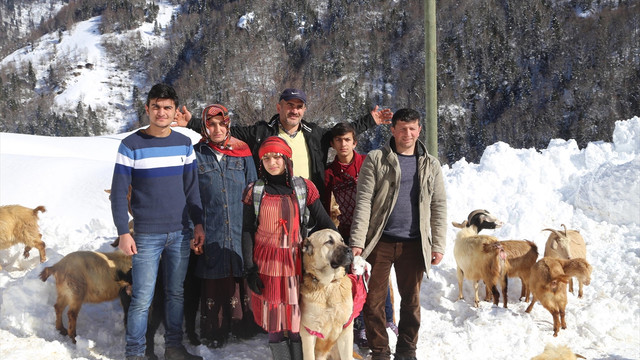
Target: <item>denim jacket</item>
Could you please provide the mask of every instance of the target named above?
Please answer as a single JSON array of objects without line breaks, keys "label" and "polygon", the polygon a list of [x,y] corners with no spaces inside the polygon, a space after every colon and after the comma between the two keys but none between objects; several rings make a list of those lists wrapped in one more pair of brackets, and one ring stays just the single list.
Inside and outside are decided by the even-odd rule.
[{"label": "denim jacket", "polygon": [[194,147],[198,165],[198,179],[203,211],[203,224],[205,235],[204,253],[198,257],[195,275],[201,278],[210,279],[217,279],[229,277],[242,277],[243,271],[242,246],[241,242],[243,213],[242,194],[246,186],[257,179],[256,171],[252,157],[239,157],[223,156],[219,162],[214,150],[204,143],[197,143]]}]

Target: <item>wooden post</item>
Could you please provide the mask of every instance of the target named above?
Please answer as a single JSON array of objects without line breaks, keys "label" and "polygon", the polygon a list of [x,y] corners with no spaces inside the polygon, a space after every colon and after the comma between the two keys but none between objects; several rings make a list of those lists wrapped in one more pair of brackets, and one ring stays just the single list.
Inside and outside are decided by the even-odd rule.
[{"label": "wooden post", "polygon": [[425,18],[425,89],[426,95],[425,100],[426,104],[425,121],[425,128],[423,133],[426,138],[425,142],[429,153],[438,159],[438,140],[437,127],[438,123],[437,114],[437,63],[436,16],[436,9],[435,0],[425,0],[424,4]]}]

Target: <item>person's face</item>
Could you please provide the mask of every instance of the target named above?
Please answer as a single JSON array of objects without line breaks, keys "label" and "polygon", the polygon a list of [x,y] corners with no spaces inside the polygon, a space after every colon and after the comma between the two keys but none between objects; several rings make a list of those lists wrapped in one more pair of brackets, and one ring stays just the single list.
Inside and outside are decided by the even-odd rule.
[{"label": "person's face", "polygon": [[299,124],[303,117],[306,110],[306,106],[302,100],[296,99],[286,100],[282,99],[277,105],[277,109],[282,126],[288,131],[292,130],[298,127]]},{"label": "person's face", "polygon": [[222,142],[226,137],[228,132],[228,128],[224,125],[223,121],[224,119],[222,115],[217,115],[206,120],[206,127],[209,132],[209,138],[212,142],[217,143]]},{"label": "person's face", "polygon": [[396,147],[399,152],[413,149],[419,137],[419,134],[421,130],[421,127],[418,120],[409,122],[402,121],[398,121],[395,125],[391,127],[391,132],[395,140]]},{"label": "person's face", "polygon": [[354,138],[353,133],[350,132],[343,135],[335,136],[331,141],[331,146],[336,150],[337,156],[342,157],[349,157],[353,152],[358,142]]},{"label": "person's face", "polygon": [[273,153],[266,153],[262,158],[263,166],[267,171],[270,175],[274,176],[283,174],[285,171],[285,163],[284,159],[281,154]]},{"label": "person's face", "polygon": [[164,99],[158,98],[156,99],[151,99],[148,105],[145,105],[145,110],[149,118],[150,122],[150,126],[161,128],[165,128],[169,127],[174,120],[176,113],[176,109],[175,102],[171,99]]}]

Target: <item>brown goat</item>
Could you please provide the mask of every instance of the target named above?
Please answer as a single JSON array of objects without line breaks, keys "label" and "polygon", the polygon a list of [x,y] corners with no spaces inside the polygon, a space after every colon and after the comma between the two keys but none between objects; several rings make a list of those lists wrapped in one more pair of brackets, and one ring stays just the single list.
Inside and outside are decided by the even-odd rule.
[{"label": "brown goat", "polygon": [[[562,265],[564,273],[568,276],[577,278],[580,284],[590,285],[591,276],[592,270],[592,266],[588,263],[586,259],[582,258],[575,258],[570,260],[562,259],[556,259]],[[579,292],[582,293],[582,291]]]},{"label": "brown goat", "polygon": [[[518,277],[521,281],[522,285],[520,299],[528,302],[530,299],[530,290],[528,285],[531,268],[536,262],[538,258],[538,253],[537,246],[532,241],[526,240],[505,240],[507,241],[499,241],[507,255],[507,259],[509,264],[509,268],[506,275],[510,278]],[[486,297],[491,300],[492,295],[487,286]]]},{"label": "brown goat", "polygon": [[18,205],[8,205],[4,206],[0,206],[0,249],[5,249],[22,242],[25,246],[23,254],[24,258],[29,258],[29,253],[32,248],[38,249],[41,263],[46,262],[46,257],[45,244],[42,240],[42,236],[39,231],[38,220],[38,212],[46,212],[45,206],[39,206],[33,209]]},{"label": "brown goat", "polygon": [[[586,244],[582,236],[578,230],[567,230],[566,225],[560,225],[564,228],[564,232],[562,231],[551,229],[543,229],[543,231],[551,231],[546,243],[544,256],[562,259],[568,259],[581,258],[586,259]],[[578,296],[580,299],[583,295],[583,284],[579,279],[579,289]],[[569,283],[569,291],[573,293],[573,282],[570,278]]]},{"label": "brown goat", "polygon": [[532,267],[529,282],[532,293],[532,299],[530,304],[524,312],[530,313],[536,301],[538,301],[552,314],[553,322],[554,337],[558,335],[559,328],[566,329],[565,314],[565,310],[567,302],[567,296],[566,285],[571,276],[566,275],[563,269],[562,264],[558,259],[545,257],[540,260]]},{"label": "brown goat", "polygon": [[507,308],[507,274],[509,267],[506,253],[496,237],[477,234],[483,229],[501,227],[501,222],[485,210],[476,210],[469,214],[468,219],[461,224],[454,222],[454,226],[463,229],[458,232],[454,248],[454,255],[457,265],[457,274],[459,293],[458,299],[463,299],[463,279],[466,278],[474,282],[474,304],[477,308],[479,304],[478,291],[478,281],[483,280],[487,288],[491,289],[494,304],[497,306],[499,301],[499,294],[496,283],[500,282],[504,299],[504,307]]},{"label": "brown goat", "polygon": [[[54,265],[46,268],[40,273],[40,278],[44,283],[51,274],[56,278],[57,299],[54,307],[56,315],[56,328],[63,335],[68,335],[75,344],[77,317],[83,303],[97,303],[117,299],[121,289],[129,285],[127,278],[127,273],[131,268],[131,256],[126,255],[120,251],[106,253],[87,251],[78,251],[67,255]],[[68,331],[64,328],[62,320],[62,313],[68,305]]]}]

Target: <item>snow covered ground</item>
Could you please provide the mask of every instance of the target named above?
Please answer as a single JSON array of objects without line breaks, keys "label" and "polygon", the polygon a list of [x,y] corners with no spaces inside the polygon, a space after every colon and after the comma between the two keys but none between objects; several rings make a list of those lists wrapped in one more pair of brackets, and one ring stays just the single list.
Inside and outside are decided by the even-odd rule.
[{"label": "snow covered ground", "polygon": [[[478,165],[461,160],[443,168],[448,198],[449,221],[463,221],[473,209],[485,208],[505,222],[505,226],[491,234],[503,239],[528,239],[537,243],[541,256],[548,233],[540,230],[548,227],[557,228],[562,224],[581,231],[587,243],[587,258],[594,268],[591,285],[586,287],[583,299],[569,293],[566,319],[568,327],[553,338],[551,315],[538,303],[530,314],[523,313],[527,304],[517,301],[520,291],[519,279],[511,280],[508,310],[482,301],[479,308],[472,307],[472,286],[465,281],[465,300],[457,301],[456,266],[452,251],[457,229],[450,225],[447,250],[443,261],[422,284],[422,320],[417,359],[527,359],[541,352],[547,343],[566,345],[588,359],[640,359],[640,128],[640,117],[617,122],[612,143],[595,142],[580,151],[575,141],[553,140],[545,150],[515,149],[504,143],[497,143],[487,148]],[[0,252],[0,359],[122,359],[124,351],[123,313],[117,301],[83,306],[78,318],[78,341],[76,345],[56,331],[54,325],[55,279],[42,283],[37,276],[45,266],[50,266],[67,254],[79,250],[111,251],[109,244],[115,237],[108,199],[103,190],[109,188],[117,146],[126,134],[86,138],[56,138],[0,133],[0,205],[19,204],[30,207],[45,205],[48,211],[40,216],[40,226],[47,249],[48,262],[40,265],[36,249],[28,260],[21,257],[23,247],[18,245]],[[246,341],[233,341],[221,349],[186,346],[207,359],[270,359],[265,335]],[[157,354],[163,356],[162,333],[156,335]],[[200,136],[188,130],[179,129],[197,140]]]}]

